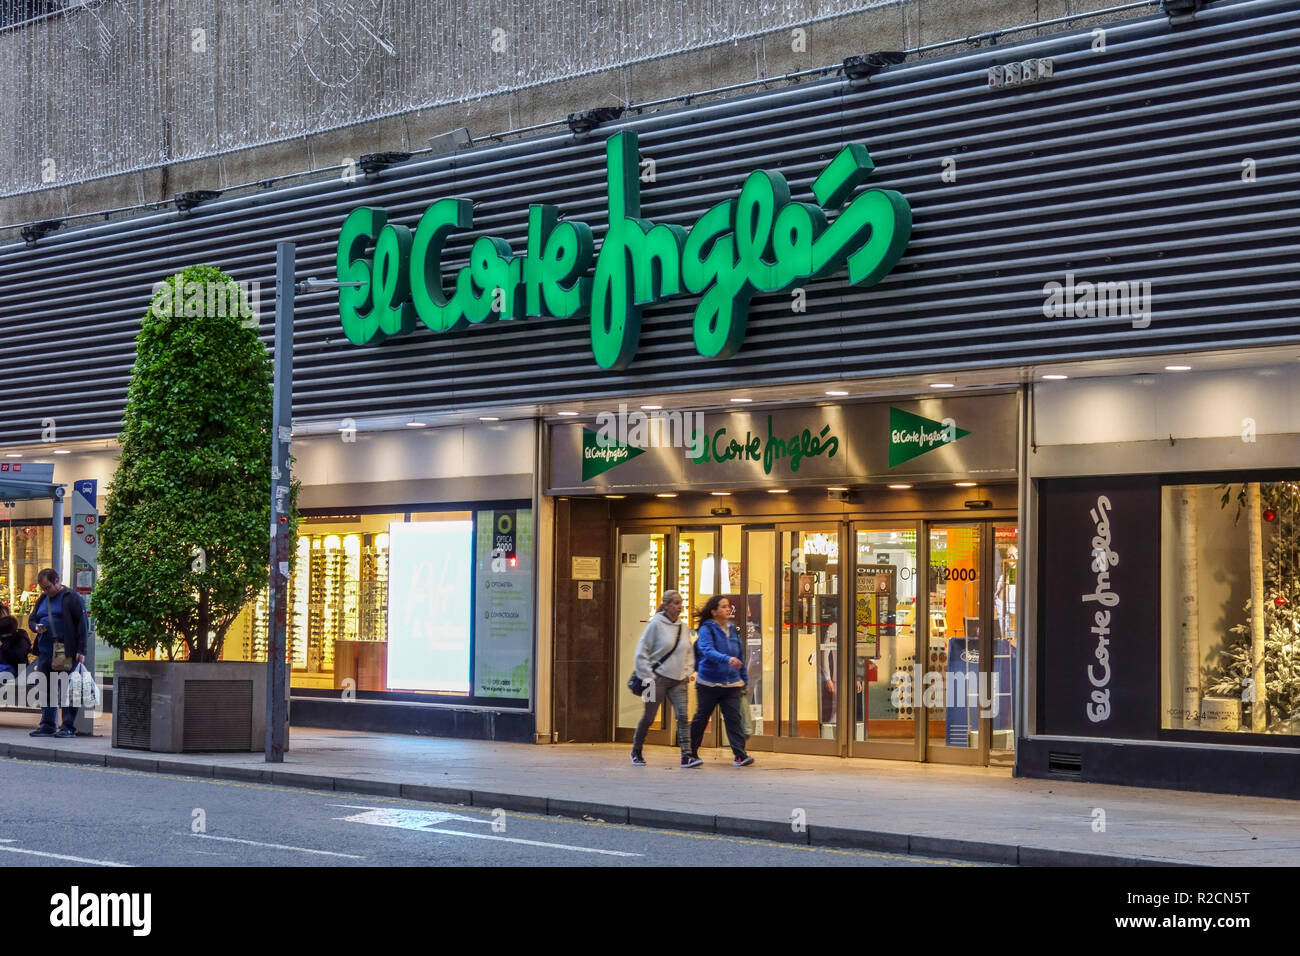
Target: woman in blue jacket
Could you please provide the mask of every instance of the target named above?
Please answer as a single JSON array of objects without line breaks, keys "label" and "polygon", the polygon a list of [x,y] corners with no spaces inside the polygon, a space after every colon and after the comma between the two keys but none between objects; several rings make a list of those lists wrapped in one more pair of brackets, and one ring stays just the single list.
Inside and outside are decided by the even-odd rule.
[{"label": "woman in blue jacket", "polygon": [[732,610],[729,599],[723,596],[712,596],[701,611],[695,652],[697,709],[691,724],[691,756],[696,758],[705,728],[717,707],[721,707],[726,732],[734,755],[733,766],[750,766],[754,759],[745,752],[745,737],[741,728],[740,706],[749,682],[740,637],[730,622]]}]

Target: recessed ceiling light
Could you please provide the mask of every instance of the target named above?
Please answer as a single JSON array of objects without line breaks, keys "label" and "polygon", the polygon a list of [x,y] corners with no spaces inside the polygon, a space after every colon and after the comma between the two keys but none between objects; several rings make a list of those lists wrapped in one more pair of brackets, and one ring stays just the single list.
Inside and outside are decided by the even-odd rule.
[{"label": "recessed ceiling light", "polygon": [[894,490],[908,490],[914,487],[910,484],[900,483],[893,484],[889,484],[888,487]]},{"label": "recessed ceiling light", "polygon": [[642,406],[641,404],[640,409],[645,411],[660,410],[663,406],[655,404],[647,404]]},{"label": "recessed ceiling light", "polygon": [[960,481],[955,483],[955,486],[962,488],[976,487],[978,483],[971,481]]},{"label": "recessed ceiling light", "polygon": [[713,496],[729,496],[733,493],[724,491],[714,491],[709,493]]},{"label": "recessed ceiling light", "polygon": [[500,417],[488,416],[480,416],[479,419],[480,421],[489,422],[493,422],[500,421]]},{"label": "recessed ceiling light", "polygon": [[676,493],[667,492],[665,493],[656,493],[655,497],[662,498],[673,498],[678,497]]},{"label": "recessed ceiling light", "polygon": [[556,414],[563,417],[569,417],[578,416],[580,412],[574,411],[569,411],[560,411]]},{"label": "recessed ceiling light", "polygon": [[1183,365],[1170,365],[1165,367],[1165,371],[1186,371],[1191,370],[1191,366]]},{"label": "recessed ceiling light", "polygon": [[[420,428],[427,427],[427,424],[425,422],[414,421],[406,423],[407,427]],[[340,431],[344,431],[344,429],[340,429]]]},{"label": "recessed ceiling light", "polygon": [[946,382],[939,382],[935,383],[930,383],[929,387],[939,389],[943,389],[955,387],[954,383]]},{"label": "recessed ceiling light", "polygon": [[1044,380],[1056,381],[1068,379],[1068,376],[1063,374],[1046,374],[1042,376]]},{"label": "recessed ceiling light", "polygon": [[751,398],[741,397],[734,397],[729,400],[733,403],[749,403],[753,401]]},{"label": "recessed ceiling light", "polygon": [[72,453],[68,450],[55,450],[52,454],[61,455],[65,455]]},{"label": "recessed ceiling light", "polygon": [[829,491],[844,492],[850,491],[847,486],[830,486],[827,490]]},{"label": "recessed ceiling light", "polygon": [[4,457],[11,458],[20,458],[24,456],[20,453],[9,453]]},{"label": "recessed ceiling light", "polygon": [[828,390],[824,393],[828,396],[833,396],[840,397],[849,395],[849,392],[845,390]]},{"label": "recessed ceiling light", "polygon": [[767,489],[768,493],[773,494],[784,494],[788,493],[788,489]]},{"label": "recessed ceiling light", "polygon": [[626,495],[618,494],[608,494],[604,496],[608,499],[622,499],[626,498]]}]

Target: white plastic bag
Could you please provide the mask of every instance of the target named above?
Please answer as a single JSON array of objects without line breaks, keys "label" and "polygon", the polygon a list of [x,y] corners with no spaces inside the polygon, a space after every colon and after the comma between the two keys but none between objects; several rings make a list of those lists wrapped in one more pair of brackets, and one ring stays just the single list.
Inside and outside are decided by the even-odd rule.
[{"label": "white plastic bag", "polygon": [[84,663],[78,663],[68,678],[68,690],[67,695],[68,703],[64,706],[89,709],[96,709],[98,702],[98,690],[93,675],[85,668]]}]

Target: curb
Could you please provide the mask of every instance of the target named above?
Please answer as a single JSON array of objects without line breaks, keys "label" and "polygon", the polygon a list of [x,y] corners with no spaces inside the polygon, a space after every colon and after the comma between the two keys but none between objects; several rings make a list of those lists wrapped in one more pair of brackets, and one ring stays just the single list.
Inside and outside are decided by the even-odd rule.
[{"label": "curb", "polygon": [[0,743],[0,757],[123,768],[155,773],[264,783],[284,787],[394,797],[413,801],[509,810],[564,818],[593,819],[608,823],[730,836],[820,847],[864,850],[920,857],[1019,866],[1148,867],[1200,867],[1191,862],[948,838],[885,831],[814,825],[795,830],[789,822],[705,814],[492,791],[396,783],[380,780],[234,766],[224,766],[119,754],[97,755],[35,746]]}]

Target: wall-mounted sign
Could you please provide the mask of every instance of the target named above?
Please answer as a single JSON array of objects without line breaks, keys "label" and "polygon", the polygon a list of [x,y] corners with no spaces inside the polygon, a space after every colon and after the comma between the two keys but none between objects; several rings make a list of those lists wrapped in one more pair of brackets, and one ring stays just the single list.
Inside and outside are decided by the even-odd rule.
[{"label": "wall-mounted sign", "polygon": [[936,421],[900,408],[890,407],[889,463],[891,468],[971,434],[968,430],[958,428],[954,419],[946,418],[941,421]]},{"label": "wall-mounted sign", "polygon": [[641,218],[640,171],[637,133],[625,130],[606,140],[606,159],[609,226],[597,256],[591,228],[583,222],[561,221],[558,207],[538,204],[529,207],[527,252],[518,256],[501,237],[479,236],[449,290],[440,261],[449,234],[474,228],[473,200],[446,198],[430,204],[414,230],[388,222],[386,210],[362,206],[349,213],[339,234],[336,261],[339,282],[360,284],[339,289],[340,319],[348,340],[360,345],[413,331],[417,319],[435,333],[497,319],[520,320],[526,317],[590,318],[592,353],[597,364],[606,369],[626,369],[637,352],[643,307],[681,294],[700,296],[693,323],[694,342],[701,356],[725,358],[736,354],[745,339],[750,297],[790,289],[799,282],[847,271],[848,283],[868,287],[882,280],[899,260],[911,235],[911,208],[900,193],[882,188],[855,193],[875,169],[866,147],[853,142],[837,152],[810,187],[817,204],[793,201],[784,175],[760,169],[748,175],[737,197],[714,204],[689,230],[677,224],[653,224]]},{"label": "wall-mounted sign", "polygon": [[572,556],[572,572],[571,577],[576,580],[582,579],[601,580],[601,558],[597,556]]},{"label": "wall-mounted sign", "polygon": [[532,509],[503,510],[482,510],[476,514],[476,544],[474,622],[474,694],[485,698],[528,699],[531,692],[531,668],[533,637]]},{"label": "wall-mounted sign", "polygon": [[1144,739],[1154,738],[1160,726],[1159,658],[1161,642],[1159,617],[1161,492],[1158,479],[1103,478],[1082,480],[1048,480],[1041,485],[1040,573],[1043,584],[1041,646],[1041,732],[1056,735]]},{"label": "wall-mounted sign", "polygon": [[1016,476],[1018,407],[1014,394],[771,410],[689,413],[692,425],[679,433],[670,429],[648,430],[652,440],[670,433],[681,437],[674,442],[651,440],[639,448],[630,440],[637,432],[572,423],[552,425],[551,485],[553,492],[682,489],[741,489],[788,485],[883,481],[904,477],[1003,480]]}]

